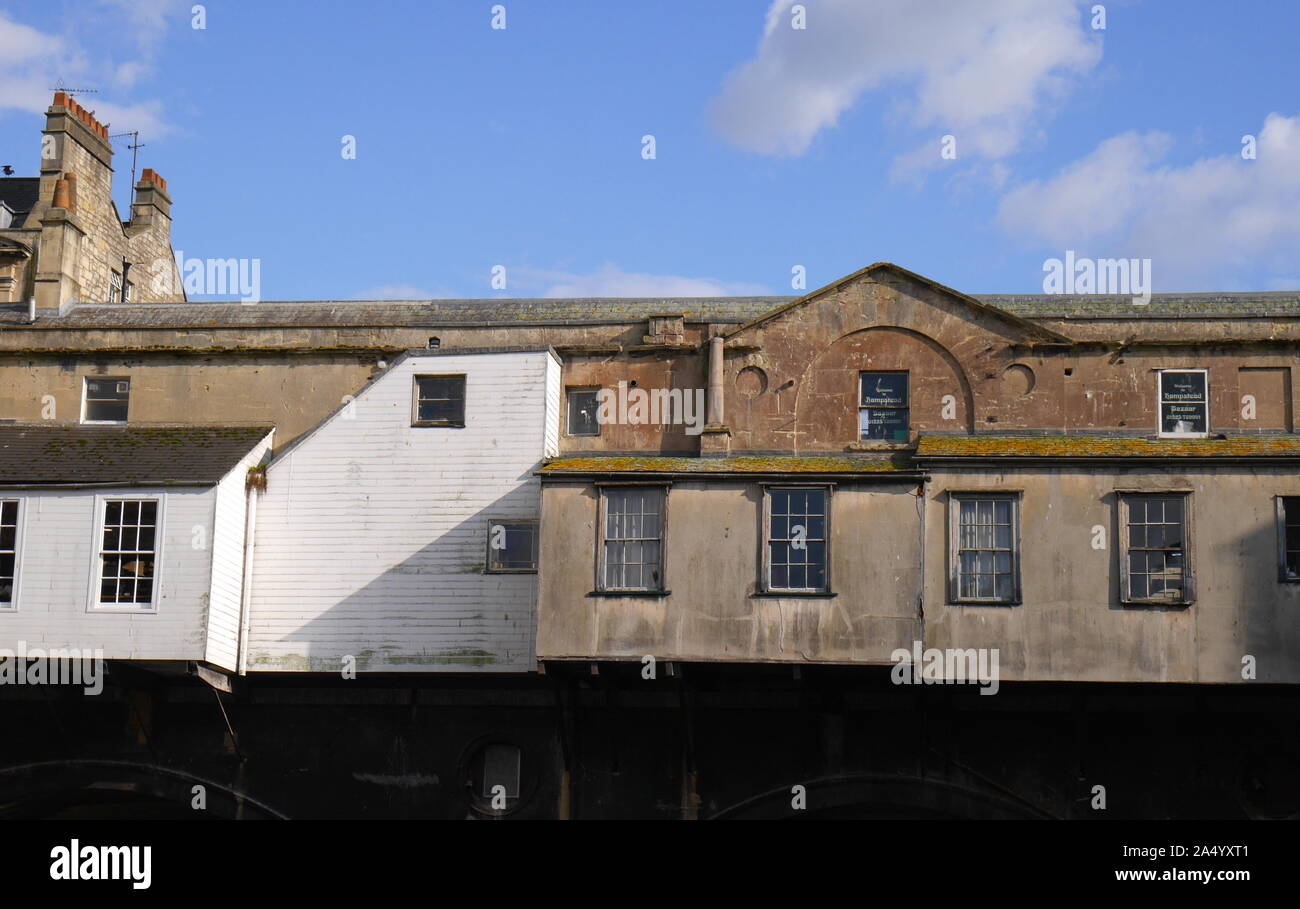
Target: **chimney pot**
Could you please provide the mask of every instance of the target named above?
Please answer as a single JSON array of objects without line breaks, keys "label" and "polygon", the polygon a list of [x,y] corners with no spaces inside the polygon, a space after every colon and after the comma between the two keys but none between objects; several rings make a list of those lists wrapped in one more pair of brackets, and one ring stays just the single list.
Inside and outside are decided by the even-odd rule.
[{"label": "chimney pot", "polygon": [[69,183],[66,178],[59,178],[55,184],[52,206],[56,208],[71,210],[72,206]]}]

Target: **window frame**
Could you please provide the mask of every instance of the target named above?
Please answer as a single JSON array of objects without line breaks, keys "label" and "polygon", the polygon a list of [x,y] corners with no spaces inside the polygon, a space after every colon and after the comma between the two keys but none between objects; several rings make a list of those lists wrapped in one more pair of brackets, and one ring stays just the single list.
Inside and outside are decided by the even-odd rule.
[{"label": "window frame", "polygon": [[[911,387],[909,370],[858,370],[856,392],[858,419],[857,442],[889,442],[900,444],[908,442],[911,437]],[[869,375],[902,375],[904,384],[904,406],[898,407],[870,406],[863,403],[864,396],[863,392],[865,377]],[[863,413],[868,410],[893,411],[902,411],[906,417],[903,438],[872,438],[865,436],[862,423]]]},{"label": "window frame", "polygon": [[572,431],[572,417],[573,397],[574,393],[599,393],[601,386],[565,386],[565,435],[570,437],[585,438],[595,438],[602,435],[602,424],[599,419],[599,401],[597,400],[596,432],[592,433],[576,433]]},{"label": "window frame", "polygon": [[[1190,606],[1195,602],[1196,594],[1193,551],[1194,537],[1193,514],[1193,494],[1191,490],[1181,489],[1139,489],[1135,490],[1117,490],[1119,545],[1119,600],[1122,604],[1140,606]],[[1183,563],[1182,574],[1182,598],[1154,597],[1138,598],[1131,596],[1131,581],[1129,564],[1130,546],[1130,511],[1132,500],[1138,497],[1179,497],[1183,499],[1182,542]]]},{"label": "window frame", "polygon": [[[161,600],[161,580],[163,576],[163,560],[165,521],[167,493],[147,493],[134,495],[96,495],[94,501],[94,515],[87,613],[158,614]],[[100,588],[102,581],[104,524],[107,504],[114,502],[155,502],[157,506],[153,554],[154,558],[151,598],[148,604],[132,603],[104,603],[100,601]]]},{"label": "window frame", "polygon": [[[1200,439],[1207,438],[1211,432],[1210,393],[1209,370],[1205,368],[1179,368],[1157,369],[1157,387],[1156,430],[1159,438],[1180,439]],[[1163,388],[1165,375],[1175,373],[1198,373],[1204,376],[1204,400],[1202,404],[1205,411],[1205,431],[1185,433],[1164,431],[1164,413],[1163,409],[1165,405]]]},{"label": "window frame", "polygon": [[[468,373],[418,373],[412,375],[411,414],[411,427],[435,427],[464,428],[467,424],[468,400]],[[419,379],[460,379],[462,388],[460,420],[420,420],[419,415],[419,406],[421,401]]]},{"label": "window frame", "polygon": [[[80,417],[79,423],[87,425],[123,426],[129,423],[131,392],[130,386],[131,376],[93,376],[83,375]],[[129,385],[126,393],[127,417],[121,420],[93,420],[88,418],[89,402],[89,385],[91,381],[125,382]]]},{"label": "window frame", "polygon": [[1300,527],[1300,495],[1284,495],[1280,494],[1275,496],[1275,510],[1277,535],[1278,583],[1293,584],[1300,584],[1300,574],[1291,574],[1288,567],[1287,553],[1288,553],[1286,534],[1287,525],[1286,516],[1286,500],[1292,500],[1296,503],[1297,520],[1294,526]]},{"label": "window frame", "polygon": [[[594,589],[595,593],[625,596],[649,596],[664,595],[669,592],[666,569],[667,561],[667,534],[671,483],[598,483],[598,488],[596,583]],[[607,551],[608,507],[609,493],[613,491],[625,491],[634,489],[659,490],[660,501],[658,586],[642,588],[612,587],[607,584]]]},{"label": "window frame", "polygon": [[[487,522],[486,556],[484,572],[490,574],[537,574],[540,554],[540,523],[538,519],[497,519],[489,518]],[[494,567],[493,562],[492,533],[493,527],[498,525],[505,527],[518,526],[528,526],[532,528],[532,568],[514,568]]]},{"label": "window frame", "polygon": [[26,497],[6,494],[0,491],[0,504],[11,502],[16,503],[13,579],[13,585],[10,599],[8,603],[0,602],[0,613],[14,613],[19,611],[21,593],[25,514],[26,510]]},{"label": "window frame", "polygon": [[[1021,507],[1022,492],[1018,490],[991,489],[987,490],[949,490],[948,495],[948,600],[949,604],[1009,606],[1021,605],[1023,601],[1021,566],[1022,562]],[[1011,506],[1010,522],[1011,544],[1011,591],[1008,597],[992,597],[962,596],[961,589],[960,555],[961,551],[960,517],[962,501],[1008,501]]]},{"label": "window frame", "polygon": [[[758,590],[765,596],[788,597],[834,597],[832,573],[832,518],[834,483],[762,483],[763,492],[760,541],[761,554]],[[820,588],[777,588],[771,584],[771,543],[772,493],[774,491],[793,490],[807,491],[814,490],[823,492],[825,529],[823,535],[825,568],[824,573],[824,585]]]}]

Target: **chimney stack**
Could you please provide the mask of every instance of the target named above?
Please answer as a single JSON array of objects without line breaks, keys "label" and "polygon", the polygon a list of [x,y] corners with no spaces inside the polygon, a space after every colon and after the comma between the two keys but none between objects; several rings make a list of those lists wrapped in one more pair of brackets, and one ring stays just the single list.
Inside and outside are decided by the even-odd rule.
[{"label": "chimney stack", "polygon": [[145,168],[134,188],[134,200],[132,204],[131,226],[142,226],[156,224],[166,228],[170,237],[170,209],[172,200],[167,191],[167,181],[151,168]]}]

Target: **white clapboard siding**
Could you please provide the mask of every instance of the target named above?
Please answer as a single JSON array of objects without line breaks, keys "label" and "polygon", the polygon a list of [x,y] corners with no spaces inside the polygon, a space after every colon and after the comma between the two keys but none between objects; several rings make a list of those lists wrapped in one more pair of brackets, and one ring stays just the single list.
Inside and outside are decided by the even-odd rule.
[{"label": "white clapboard siding", "polygon": [[216,489],[212,541],[212,559],[211,582],[207,623],[206,660],[215,665],[233,671],[237,668],[244,567],[245,524],[247,505],[246,483],[248,470],[261,462],[272,442],[272,435],[268,434],[244,459],[221,480]]},{"label": "white clapboard siding", "polygon": [[[397,361],[352,401],[272,462],[257,512],[247,670],[341,672],[350,656],[358,672],[529,671],[535,668],[536,574],[485,574],[489,519],[538,519],[539,485],[532,472],[559,441],[559,363],[552,351],[410,354]],[[412,427],[414,375],[466,375],[465,427]]]},{"label": "white clapboard siding", "polygon": [[[15,610],[0,612],[0,647],[16,650],[20,641],[28,648],[102,650],[105,659],[166,660],[203,660],[206,652],[205,627],[210,590],[211,546],[194,548],[195,528],[210,539],[216,490],[215,486],[158,488],[47,490],[0,490],[0,498],[21,500],[20,563]],[[99,502],[104,495],[132,498],[156,498],[160,500],[161,546],[156,563],[156,610],[150,613],[105,611],[91,608],[91,588],[98,578]]]}]

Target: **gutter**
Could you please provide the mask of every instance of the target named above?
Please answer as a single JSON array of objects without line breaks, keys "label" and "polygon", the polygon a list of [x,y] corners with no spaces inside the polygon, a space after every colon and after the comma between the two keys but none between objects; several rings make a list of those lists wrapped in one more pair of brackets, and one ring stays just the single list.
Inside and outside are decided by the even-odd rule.
[{"label": "gutter", "polygon": [[545,484],[548,480],[565,481],[598,481],[603,479],[636,480],[672,479],[688,481],[726,480],[748,482],[777,480],[781,482],[804,483],[830,479],[844,481],[914,482],[926,476],[922,470],[866,472],[758,472],[686,471],[545,471],[540,469],[534,472]]}]

